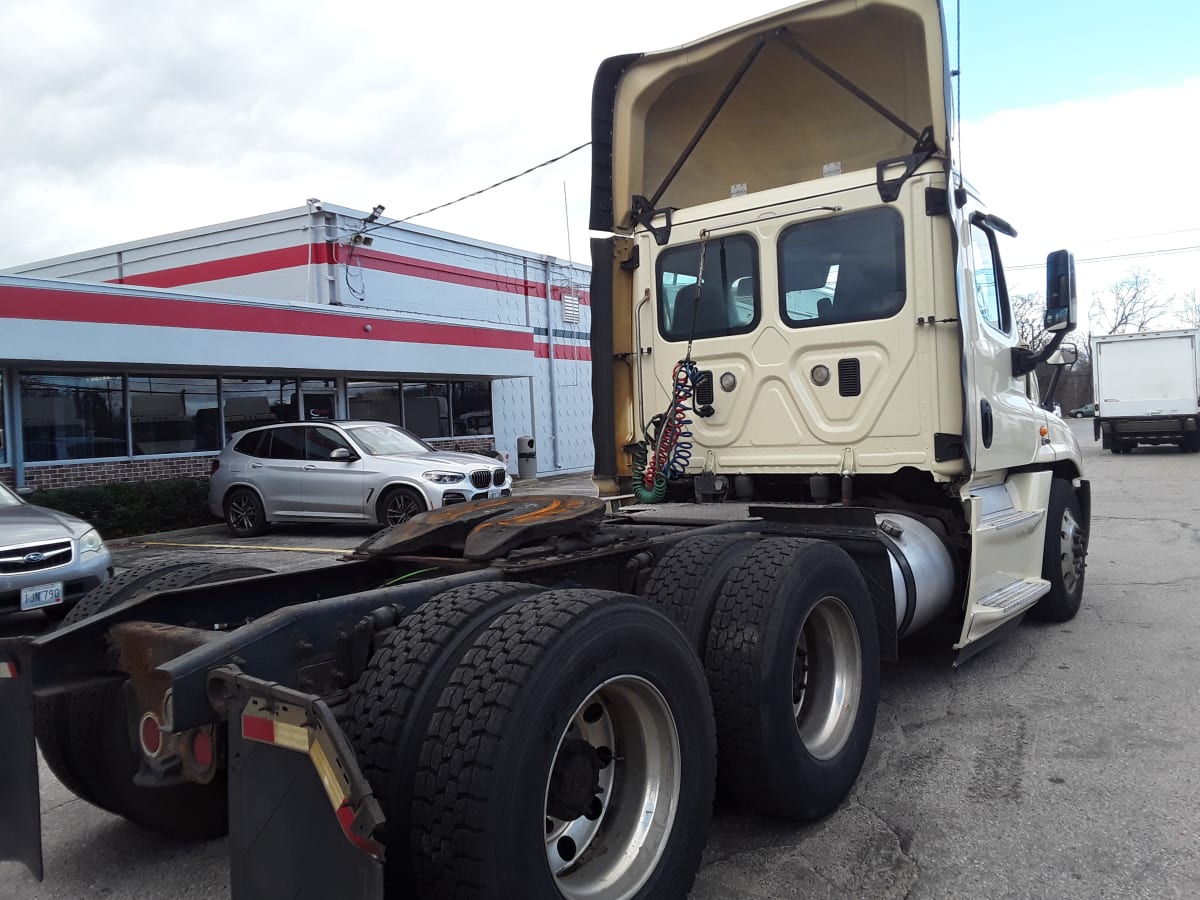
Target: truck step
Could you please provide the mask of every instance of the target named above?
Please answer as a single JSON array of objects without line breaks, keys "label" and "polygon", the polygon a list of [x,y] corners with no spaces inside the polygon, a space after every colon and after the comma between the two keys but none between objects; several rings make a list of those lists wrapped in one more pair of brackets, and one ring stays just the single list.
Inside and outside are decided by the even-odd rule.
[{"label": "truck step", "polygon": [[1026,579],[1013,582],[985,596],[978,601],[977,606],[1007,614],[1015,613],[1024,607],[1030,606],[1048,592],[1050,587],[1049,582],[1043,579]]},{"label": "truck step", "polygon": [[1042,518],[1043,510],[1026,510],[1006,509],[987,514],[981,517],[980,524],[981,530],[992,530],[997,531],[1011,529],[1024,525],[1033,526]]}]

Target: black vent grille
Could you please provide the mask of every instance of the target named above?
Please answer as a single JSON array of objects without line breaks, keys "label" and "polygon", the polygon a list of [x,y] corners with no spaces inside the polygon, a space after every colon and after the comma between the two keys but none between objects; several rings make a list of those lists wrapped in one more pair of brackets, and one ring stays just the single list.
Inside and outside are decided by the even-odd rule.
[{"label": "black vent grille", "polygon": [[19,574],[57,567],[71,562],[73,558],[73,546],[70,540],[7,548],[0,548],[0,574]]},{"label": "black vent grille", "polygon": [[839,360],[838,367],[839,391],[840,395],[849,397],[861,395],[861,383],[860,362],[858,358],[846,358]]},{"label": "black vent grille", "polygon": [[492,477],[492,482],[494,486],[499,486],[504,483],[506,476],[506,470],[502,468],[497,468],[493,470]]},{"label": "black vent grille", "polygon": [[713,373],[710,371],[698,371],[695,376],[693,381],[694,389],[694,398],[697,406],[710,405],[714,403],[714,386]]},{"label": "black vent grille", "polygon": [[491,484],[492,474],[489,470],[476,470],[471,472],[470,479],[473,486],[478,489],[486,489]]}]

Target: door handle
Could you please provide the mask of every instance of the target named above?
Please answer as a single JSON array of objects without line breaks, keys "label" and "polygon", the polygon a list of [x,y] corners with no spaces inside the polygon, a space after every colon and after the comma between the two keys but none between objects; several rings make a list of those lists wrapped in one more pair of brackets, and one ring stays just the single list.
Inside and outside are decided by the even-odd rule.
[{"label": "door handle", "polygon": [[258,463],[251,463],[249,468],[256,469],[263,468],[264,464]]},{"label": "door handle", "polygon": [[985,448],[990,448],[993,438],[993,432],[994,426],[992,409],[988,401],[985,399],[981,401],[981,430],[982,441]]},{"label": "door handle", "polygon": [[303,469],[305,471],[314,471],[317,467],[314,465],[309,464],[304,466]]}]

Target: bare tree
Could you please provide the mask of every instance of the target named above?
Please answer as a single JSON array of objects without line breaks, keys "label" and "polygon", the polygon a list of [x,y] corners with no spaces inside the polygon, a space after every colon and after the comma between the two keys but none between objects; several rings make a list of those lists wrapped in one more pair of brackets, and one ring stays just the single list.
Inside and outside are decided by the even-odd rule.
[{"label": "bare tree", "polygon": [[1043,314],[1045,310],[1045,303],[1040,293],[1014,294],[1010,295],[1010,306],[1019,344],[1035,351],[1041,349],[1051,337],[1043,329]]},{"label": "bare tree", "polygon": [[1179,300],[1178,316],[1188,326],[1194,328],[1200,328],[1200,300],[1197,296],[1197,292],[1194,288],[1190,293],[1183,295]]},{"label": "bare tree", "polygon": [[1144,331],[1171,312],[1171,301],[1157,296],[1155,280],[1147,270],[1134,269],[1121,279],[1102,291],[1095,292],[1089,316],[1094,334],[1119,334]]}]

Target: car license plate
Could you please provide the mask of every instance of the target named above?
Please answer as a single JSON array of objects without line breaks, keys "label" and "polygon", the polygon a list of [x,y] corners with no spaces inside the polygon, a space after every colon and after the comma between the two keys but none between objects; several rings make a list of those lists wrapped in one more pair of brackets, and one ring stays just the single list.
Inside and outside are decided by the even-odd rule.
[{"label": "car license plate", "polygon": [[20,610],[26,611],[61,604],[63,600],[63,584],[59,582],[22,588],[20,602]]},{"label": "car license plate", "polygon": [[502,494],[502,489],[497,487],[493,487],[488,489],[488,499],[493,499],[500,498]]}]

